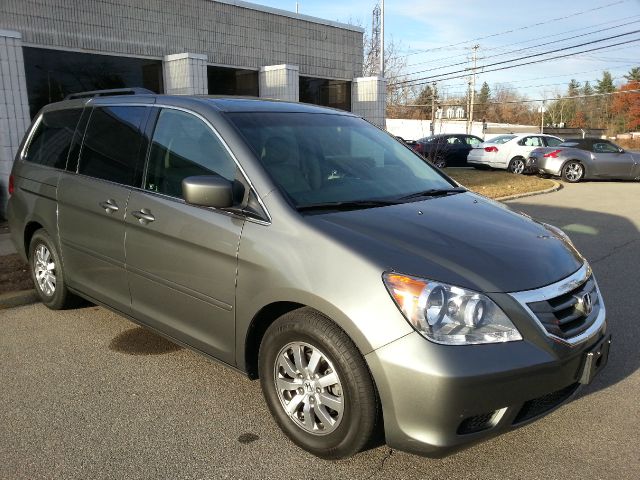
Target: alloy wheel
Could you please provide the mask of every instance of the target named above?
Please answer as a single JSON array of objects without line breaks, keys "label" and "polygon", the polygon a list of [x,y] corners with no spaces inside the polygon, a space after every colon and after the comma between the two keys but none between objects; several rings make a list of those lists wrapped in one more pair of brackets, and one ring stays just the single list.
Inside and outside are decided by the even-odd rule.
[{"label": "alloy wheel", "polygon": [[572,162],[565,167],[565,176],[568,181],[573,182],[580,180],[583,175],[583,169],[582,165],[576,162]]},{"label": "alloy wheel", "polygon": [[524,160],[520,159],[513,159],[511,163],[511,172],[515,174],[521,174],[524,172],[525,168],[525,164]]},{"label": "alloy wheel", "polygon": [[332,363],[322,351],[308,343],[300,342],[293,342],[284,346],[277,355],[274,366],[274,380],[278,397],[282,407],[294,423],[305,432],[316,435],[325,435],[334,431],[342,421],[344,412],[344,400],[342,384]]},{"label": "alloy wheel", "polygon": [[35,276],[39,289],[47,296],[51,296],[55,293],[56,285],[56,267],[53,256],[45,244],[41,244],[36,247],[35,253],[34,270]]}]

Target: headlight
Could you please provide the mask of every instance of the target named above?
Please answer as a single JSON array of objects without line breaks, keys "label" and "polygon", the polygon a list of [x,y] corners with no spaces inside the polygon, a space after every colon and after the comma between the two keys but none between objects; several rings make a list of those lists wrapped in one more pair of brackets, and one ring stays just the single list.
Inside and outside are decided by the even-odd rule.
[{"label": "headlight", "polygon": [[416,330],[428,339],[440,344],[457,345],[495,343],[522,340],[521,334],[500,308],[489,298],[483,294],[440,282],[388,272],[383,275],[384,283],[398,307]]}]

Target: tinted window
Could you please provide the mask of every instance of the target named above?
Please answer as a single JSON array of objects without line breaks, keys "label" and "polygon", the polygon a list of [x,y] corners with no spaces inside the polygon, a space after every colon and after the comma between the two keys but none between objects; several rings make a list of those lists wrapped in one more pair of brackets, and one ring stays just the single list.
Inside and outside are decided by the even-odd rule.
[{"label": "tinted window", "polygon": [[544,137],[545,143],[546,141],[547,146],[552,147],[554,147],[560,145],[562,142],[562,140],[556,138],[550,137]]},{"label": "tinted window", "polygon": [[401,197],[410,194],[435,188],[453,188],[451,184],[421,158],[389,135],[361,119],[349,116],[324,114],[286,113],[231,113],[227,115],[241,132],[273,180],[296,206],[308,206],[313,204]]},{"label": "tinted window", "polygon": [[25,156],[25,160],[31,162],[56,168],[64,169],[66,164],[69,149],[82,109],[68,109],[45,113],[35,132],[34,133]]},{"label": "tinted window", "polygon": [[191,114],[171,109],[163,109],[159,116],[153,136],[151,150],[145,183],[145,188],[152,191],[176,197],[182,198],[182,180],[188,176],[208,175],[217,174],[229,180],[235,179],[236,167],[235,163],[226,149],[215,134],[203,121]]},{"label": "tinted window", "polygon": [[598,153],[618,153],[620,148],[610,142],[602,141],[593,144],[593,152]]},{"label": "tinted window", "polygon": [[79,163],[79,173],[129,186],[133,185],[135,172],[139,159],[141,145],[143,140],[141,127],[147,108],[145,107],[115,106],[113,107],[97,107],[93,109],[87,129]]}]

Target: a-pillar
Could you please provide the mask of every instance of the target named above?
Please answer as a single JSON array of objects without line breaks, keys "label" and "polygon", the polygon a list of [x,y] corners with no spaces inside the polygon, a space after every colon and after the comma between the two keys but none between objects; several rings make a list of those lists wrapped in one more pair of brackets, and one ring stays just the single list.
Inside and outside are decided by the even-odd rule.
[{"label": "a-pillar", "polygon": [[383,128],[385,127],[386,86],[386,82],[384,78],[375,76],[373,77],[361,77],[353,79],[352,88],[352,112],[366,119],[372,123]]},{"label": "a-pillar", "polygon": [[30,119],[22,45],[22,38],[19,32],[4,30],[0,29],[0,217],[4,217],[8,198],[8,181],[14,158],[24,134],[30,123]]},{"label": "a-pillar", "polygon": [[188,53],[166,55],[163,59],[164,87],[165,93],[175,95],[204,95],[208,93],[207,74],[207,55]]},{"label": "a-pillar", "polygon": [[259,91],[260,97],[295,102],[299,102],[299,67],[295,65],[284,64],[280,65],[264,66],[260,68],[259,75]]}]

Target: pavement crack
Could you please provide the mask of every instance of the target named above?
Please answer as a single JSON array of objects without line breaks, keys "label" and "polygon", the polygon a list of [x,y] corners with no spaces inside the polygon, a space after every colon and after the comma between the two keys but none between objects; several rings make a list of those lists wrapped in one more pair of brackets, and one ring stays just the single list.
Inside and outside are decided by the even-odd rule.
[{"label": "pavement crack", "polygon": [[388,451],[381,460],[378,466],[365,480],[369,480],[373,478],[378,474],[381,473],[384,468],[386,461],[392,457],[394,453],[393,449],[389,449]]},{"label": "pavement crack", "polygon": [[589,263],[594,264],[595,264],[610,257],[616,253],[620,250],[625,248],[630,245],[636,242],[640,241],[640,238],[636,238],[622,244],[618,246],[616,246],[608,253],[599,258],[594,260]]}]

